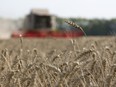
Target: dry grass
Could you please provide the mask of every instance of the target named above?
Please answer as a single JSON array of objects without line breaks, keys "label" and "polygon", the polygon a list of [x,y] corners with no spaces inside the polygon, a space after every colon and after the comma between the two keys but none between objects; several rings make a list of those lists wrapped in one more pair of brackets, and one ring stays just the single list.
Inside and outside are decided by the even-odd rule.
[{"label": "dry grass", "polygon": [[115,37],[95,37],[88,37],[86,38],[80,38],[72,40],[56,39],[36,39],[26,39],[22,40],[22,38],[18,40],[17,39],[2,41],[0,41],[0,87],[115,87],[116,83],[116,50],[115,52],[116,46],[116,41]]}]

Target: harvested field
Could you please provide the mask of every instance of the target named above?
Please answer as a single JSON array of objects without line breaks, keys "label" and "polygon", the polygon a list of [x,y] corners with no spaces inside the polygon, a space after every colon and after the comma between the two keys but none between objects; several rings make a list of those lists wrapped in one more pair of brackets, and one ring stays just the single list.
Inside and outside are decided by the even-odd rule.
[{"label": "harvested field", "polygon": [[115,87],[116,83],[116,37],[81,37],[83,38],[71,39],[54,39],[56,38],[48,39],[31,39],[21,38],[6,40],[0,40],[0,87]]}]

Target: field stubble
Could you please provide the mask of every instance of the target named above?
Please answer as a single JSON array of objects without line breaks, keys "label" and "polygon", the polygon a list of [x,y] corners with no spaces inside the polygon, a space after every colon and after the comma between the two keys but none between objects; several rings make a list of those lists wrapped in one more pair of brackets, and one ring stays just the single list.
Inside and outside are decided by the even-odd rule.
[{"label": "field stubble", "polygon": [[20,38],[16,39],[4,40],[0,40],[0,87],[115,87],[116,83],[116,37],[81,37],[83,38],[71,39],[54,39],[56,38],[50,39],[22,39]]}]

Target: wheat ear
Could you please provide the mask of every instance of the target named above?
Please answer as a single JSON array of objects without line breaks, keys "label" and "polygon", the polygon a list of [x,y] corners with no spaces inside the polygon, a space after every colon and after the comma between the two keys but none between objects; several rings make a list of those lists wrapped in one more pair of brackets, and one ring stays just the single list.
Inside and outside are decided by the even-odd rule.
[{"label": "wheat ear", "polygon": [[76,29],[80,29],[84,34],[86,37],[86,34],[83,29],[83,28],[78,25],[75,23],[71,21],[65,20],[66,23],[76,28]]}]

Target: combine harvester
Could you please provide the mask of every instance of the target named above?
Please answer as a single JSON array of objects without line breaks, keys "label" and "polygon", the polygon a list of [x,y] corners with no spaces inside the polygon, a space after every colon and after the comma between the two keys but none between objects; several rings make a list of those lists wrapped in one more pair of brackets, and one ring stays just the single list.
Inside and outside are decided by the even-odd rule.
[{"label": "combine harvester", "polygon": [[49,14],[48,10],[44,9],[33,9],[30,14],[26,16],[24,24],[25,25],[24,28],[17,32],[14,32],[12,35],[12,37],[19,37],[21,35],[23,37],[40,38],[44,38],[48,37],[47,38],[51,37],[60,38],[70,38],[82,36],[84,35],[82,31],[81,30],[69,29],[64,29],[62,28],[61,30],[61,25],[58,23],[56,19],[58,18],[54,15]]}]

